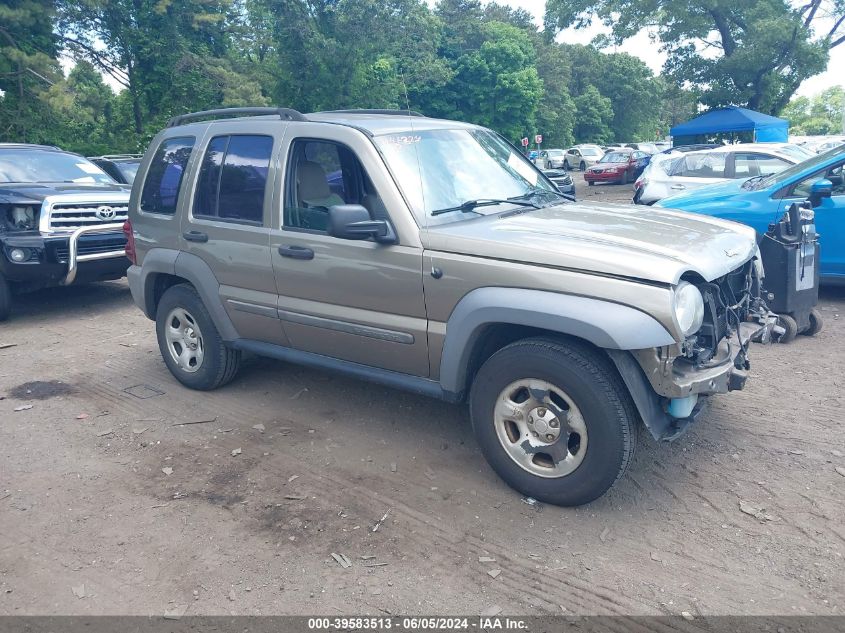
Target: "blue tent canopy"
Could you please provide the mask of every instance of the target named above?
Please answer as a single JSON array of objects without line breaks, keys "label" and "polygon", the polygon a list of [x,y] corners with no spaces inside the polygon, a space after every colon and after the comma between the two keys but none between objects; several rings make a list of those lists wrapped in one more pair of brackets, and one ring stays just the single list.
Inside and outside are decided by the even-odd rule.
[{"label": "blue tent canopy", "polygon": [[753,132],[755,142],[786,142],[788,138],[789,121],[744,108],[731,106],[712,110],[687,122],[671,128],[670,133],[673,138],[690,137],[720,133],[745,132]]}]

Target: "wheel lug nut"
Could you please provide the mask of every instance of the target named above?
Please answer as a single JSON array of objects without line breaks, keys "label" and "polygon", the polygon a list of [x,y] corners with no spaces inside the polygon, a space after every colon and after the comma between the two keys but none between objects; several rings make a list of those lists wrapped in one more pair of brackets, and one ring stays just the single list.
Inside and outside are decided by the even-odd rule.
[{"label": "wheel lug nut", "polygon": [[534,437],[538,437],[538,433],[536,432],[532,432],[532,436]]},{"label": "wheel lug nut", "polygon": [[541,417],[546,415],[547,411],[546,409],[541,407],[542,408],[538,408],[537,413]]},{"label": "wheel lug nut", "polygon": [[528,418],[528,422],[529,424],[533,424],[534,420],[532,416],[529,416]]},{"label": "wheel lug nut", "polygon": [[559,424],[558,420],[556,419],[554,419],[549,422],[549,426],[552,428],[558,428]]},{"label": "wheel lug nut", "polygon": [[554,439],[554,435],[550,434],[547,434],[546,437],[547,441],[551,441]]}]

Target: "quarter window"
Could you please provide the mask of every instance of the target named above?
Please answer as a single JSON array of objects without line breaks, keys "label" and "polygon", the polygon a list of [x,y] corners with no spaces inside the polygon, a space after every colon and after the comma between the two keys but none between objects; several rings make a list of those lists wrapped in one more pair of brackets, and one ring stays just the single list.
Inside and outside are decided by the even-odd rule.
[{"label": "quarter window", "polygon": [[195,137],[177,137],[163,141],[154,155],[147,173],[142,193],[140,207],[142,211],[171,215],[175,213],[179,191],[186,167],[195,141]]},{"label": "quarter window", "polygon": [[261,135],[233,135],[212,138],[204,155],[198,179],[193,212],[195,217],[211,218],[226,221],[262,224],[266,184],[273,144],[273,137]]}]

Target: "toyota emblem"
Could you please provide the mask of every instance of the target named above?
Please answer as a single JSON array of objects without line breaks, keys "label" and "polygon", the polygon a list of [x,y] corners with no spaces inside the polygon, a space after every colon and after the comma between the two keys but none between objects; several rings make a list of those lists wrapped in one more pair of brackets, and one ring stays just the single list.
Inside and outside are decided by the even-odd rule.
[{"label": "toyota emblem", "polygon": [[116,215],[116,211],[112,207],[108,206],[101,206],[96,209],[95,214],[98,219],[105,221],[114,219]]}]

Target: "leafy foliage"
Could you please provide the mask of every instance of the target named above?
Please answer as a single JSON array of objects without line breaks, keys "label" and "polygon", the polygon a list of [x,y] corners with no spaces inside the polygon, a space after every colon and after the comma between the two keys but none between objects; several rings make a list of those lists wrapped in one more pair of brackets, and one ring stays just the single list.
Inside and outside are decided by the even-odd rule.
[{"label": "leafy foliage", "polygon": [[812,98],[800,97],[792,100],[781,112],[781,116],[789,120],[791,125],[791,131],[796,134],[805,135],[822,135],[835,134],[843,132],[843,109],[845,109],[845,90],[840,86],[832,86]]},{"label": "leafy foliage", "polygon": [[[693,51],[680,57],[671,77],[655,77],[640,59],[624,54],[604,54],[594,47],[553,42],[553,30],[539,31],[528,11],[480,0],[439,0],[433,8],[427,0],[4,0],[0,11],[0,140],[52,143],[84,153],[141,151],[171,116],[184,112],[228,106],[279,104],[307,111],[347,108],[411,108],[431,115],[475,122],[496,129],[512,140],[541,133],[546,147],[563,147],[572,143],[651,140],[696,112],[698,92],[680,87],[675,79],[686,72],[708,86],[707,99],[727,99],[731,91],[715,80],[716,74],[731,71],[730,81],[742,82],[738,71],[697,62]],[[693,10],[695,25],[686,24],[668,0],[548,0],[548,16],[555,16],[555,27],[612,7],[628,10],[615,35],[622,38],[653,17],[649,3],[667,3],[668,24],[682,41],[709,27],[705,15]],[[755,6],[731,7],[731,15],[754,15],[759,24],[743,32],[730,64],[746,66],[753,62],[745,44],[762,40],[765,31],[782,40],[784,24],[772,12],[778,0],[739,0]],[[818,43],[810,42],[799,28],[796,44],[785,57],[800,76],[811,66],[791,63],[798,57],[823,60]],[[767,96],[789,93],[790,76],[765,74]],[[65,78],[60,58],[75,63]]]},{"label": "leafy foliage", "polygon": [[645,28],[653,28],[668,56],[664,71],[678,86],[692,84],[700,90],[702,103],[709,106],[734,104],[773,114],[782,109],[803,80],[824,70],[828,60],[828,50],[845,42],[845,2],[841,0],[810,0],[805,4],[792,4],[787,0],[694,0],[687,2],[672,0],[547,0],[545,21],[547,30],[587,26],[596,18],[611,28],[611,40],[620,43]]}]

